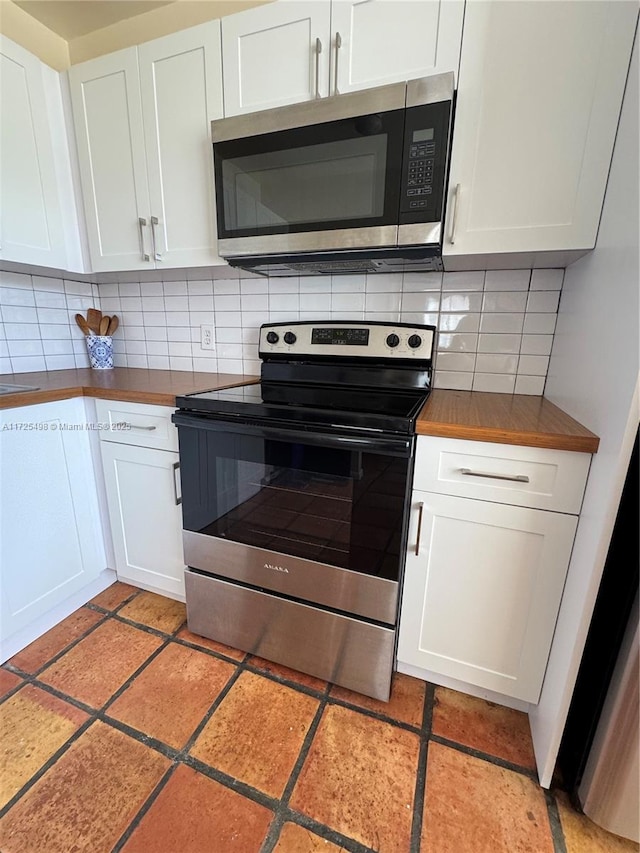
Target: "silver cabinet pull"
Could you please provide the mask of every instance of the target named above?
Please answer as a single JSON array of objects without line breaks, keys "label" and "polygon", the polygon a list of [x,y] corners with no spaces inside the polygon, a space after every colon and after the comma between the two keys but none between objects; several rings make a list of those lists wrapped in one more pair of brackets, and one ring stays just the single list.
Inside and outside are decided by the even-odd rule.
[{"label": "silver cabinet pull", "polygon": [[456,230],[457,225],[458,203],[459,196],[460,190],[460,184],[456,184],[454,189],[453,196],[453,204],[454,204],[451,223],[450,244],[455,244]]},{"label": "silver cabinet pull", "polygon": [[335,39],[335,57],[334,80],[334,94],[339,94],[338,83],[339,53],[339,51],[342,46],[342,41],[341,34],[336,30]]},{"label": "silver cabinet pull", "polygon": [[322,52],[322,43],[320,38],[316,38],[315,55],[315,98],[317,99],[321,98],[319,89],[320,63],[320,55]]},{"label": "silver cabinet pull", "polygon": [[158,261],[162,261],[162,255],[157,251],[156,236],[156,232],[155,228],[159,223],[158,217],[151,216],[151,225],[152,239],[154,260]]},{"label": "silver cabinet pull", "polygon": [[416,539],[415,552],[415,556],[419,556],[422,523],[423,519],[424,502],[420,502],[418,505],[418,509],[419,513],[418,518],[418,525]]},{"label": "silver cabinet pull", "polygon": [[460,468],[459,471],[463,475],[476,477],[493,479],[525,483],[529,483],[531,479],[526,475],[504,475],[487,472],[474,471],[467,468]]},{"label": "silver cabinet pull", "polygon": [[147,224],[146,218],[140,217],[138,219],[139,234],[140,244],[140,248],[142,260],[147,262],[150,261],[150,256],[146,252],[144,241],[144,236],[143,229]]},{"label": "silver cabinet pull", "polygon": [[182,496],[178,492],[178,488],[176,474],[178,471],[179,473],[180,465],[179,461],[172,464],[173,474],[174,491],[175,499],[175,505],[177,506],[182,503]]},{"label": "silver cabinet pull", "polygon": [[115,427],[119,428],[134,429],[148,431],[155,431],[157,427],[153,425],[139,425],[131,423],[124,421],[114,424]]}]

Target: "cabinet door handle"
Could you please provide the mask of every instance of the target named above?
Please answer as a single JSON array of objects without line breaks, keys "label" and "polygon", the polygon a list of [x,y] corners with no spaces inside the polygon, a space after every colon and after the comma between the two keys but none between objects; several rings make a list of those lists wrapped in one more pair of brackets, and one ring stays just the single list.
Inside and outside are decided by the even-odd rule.
[{"label": "cabinet door handle", "polygon": [[416,539],[415,552],[415,556],[419,556],[422,523],[423,519],[424,502],[418,502],[418,523]]},{"label": "cabinet door handle", "polygon": [[452,214],[450,238],[449,239],[451,245],[455,244],[458,209],[458,203],[460,191],[460,185],[458,182],[455,186],[453,193],[453,210]]},{"label": "cabinet door handle", "polygon": [[141,425],[130,423],[131,422],[122,421],[113,425],[118,428],[134,429],[148,431],[154,431],[157,427],[154,425]]},{"label": "cabinet door handle", "polygon": [[176,472],[179,472],[180,466],[180,461],[173,463],[172,467],[173,469],[173,481],[174,485],[175,505],[177,506],[182,503],[182,496],[178,492],[178,488],[176,476]]},{"label": "cabinet door handle", "polygon": [[319,89],[320,79],[319,81],[320,73],[320,55],[322,52],[322,43],[320,38],[316,38],[315,55],[315,98],[318,99],[321,97]]},{"label": "cabinet door handle", "polygon": [[334,94],[339,95],[338,82],[339,54],[340,49],[342,46],[342,41],[341,34],[336,30],[335,39],[335,57],[334,80]]},{"label": "cabinet door handle", "polygon": [[459,471],[463,475],[476,477],[493,479],[525,483],[529,483],[531,479],[526,475],[505,475],[487,472],[476,471],[466,468],[460,468]]},{"label": "cabinet door handle", "polygon": [[157,251],[156,232],[155,228],[159,223],[158,217],[152,215],[150,219],[151,223],[152,240],[154,260],[158,261],[162,261],[162,255]]},{"label": "cabinet door handle", "polygon": [[143,261],[150,261],[150,257],[145,248],[144,241],[144,236],[143,229],[147,224],[146,218],[140,217],[138,219],[139,235],[141,256]]}]

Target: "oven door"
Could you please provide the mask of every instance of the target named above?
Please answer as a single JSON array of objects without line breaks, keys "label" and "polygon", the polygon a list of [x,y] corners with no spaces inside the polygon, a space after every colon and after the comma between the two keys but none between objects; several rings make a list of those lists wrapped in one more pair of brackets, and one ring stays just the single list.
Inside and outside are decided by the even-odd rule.
[{"label": "oven door", "polygon": [[224,578],[390,625],[396,620],[414,442],[414,438],[367,438],[231,423],[180,411],[173,416],[178,428],[180,449],[185,560],[190,567]]},{"label": "oven door", "polygon": [[320,251],[328,249],[396,246],[400,198],[405,111],[397,109],[335,120],[213,143],[219,249],[222,256],[298,251]]}]

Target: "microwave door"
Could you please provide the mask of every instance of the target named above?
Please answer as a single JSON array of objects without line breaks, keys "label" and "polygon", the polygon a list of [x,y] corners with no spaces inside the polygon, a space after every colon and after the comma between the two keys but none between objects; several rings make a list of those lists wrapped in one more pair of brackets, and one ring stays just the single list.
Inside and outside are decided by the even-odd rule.
[{"label": "microwave door", "polygon": [[394,110],[238,139],[214,143],[214,155],[218,225],[221,253],[231,239],[234,255],[244,243],[247,254],[263,251],[308,251],[357,246],[396,246],[405,110]]}]

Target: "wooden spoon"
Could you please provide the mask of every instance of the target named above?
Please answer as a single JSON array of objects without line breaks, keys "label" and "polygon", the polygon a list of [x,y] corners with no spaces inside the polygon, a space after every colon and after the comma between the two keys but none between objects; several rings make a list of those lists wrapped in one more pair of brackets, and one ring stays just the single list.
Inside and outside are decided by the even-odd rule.
[{"label": "wooden spoon", "polygon": [[108,330],[110,323],[110,317],[105,315],[101,319],[99,329],[99,335],[104,336],[108,334]]},{"label": "wooden spoon", "polygon": [[87,311],[87,316],[86,320],[89,327],[96,335],[100,333],[100,325],[102,317],[102,313],[100,310],[93,308],[89,308]]},{"label": "wooden spoon", "polygon": [[85,336],[89,336],[94,335],[92,331],[89,327],[86,320],[81,314],[78,313],[74,316],[77,324]]},{"label": "wooden spoon", "polygon": [[117,315],[113,315],[110,320],[108,328],[107,335],[112,336],[115,332],[119,325],[119,319]]}]

